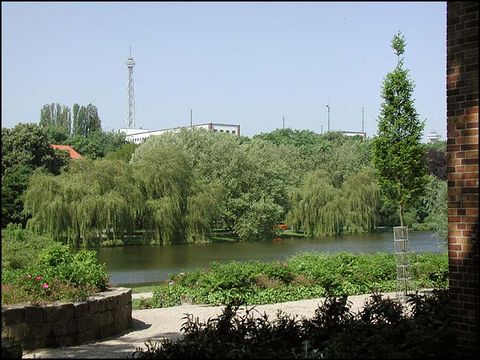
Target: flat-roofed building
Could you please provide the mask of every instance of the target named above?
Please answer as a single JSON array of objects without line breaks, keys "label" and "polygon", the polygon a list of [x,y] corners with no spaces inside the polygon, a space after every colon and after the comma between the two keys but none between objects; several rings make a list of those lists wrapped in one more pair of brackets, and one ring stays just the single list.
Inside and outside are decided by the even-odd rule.
[{"label": "flat-roofed building", "polygon": [[440,140],[440,135],[434,131],[427,135],[427,141],[428,143],[432,143]]},{"label": "flat-roofed building", "polygon": [[182,129],[201,128],[205,129],[209,131],[232,134],[240,137],[240,125],[227,124],[217,123],[211,123],[200,124],[196,124],[191,126],[186,126],[171,128],[169,129],[151,130],[124,128],[117,130],[126,134],[126,140],[137,144],[141,143],[151,136],[160,135],[166,132],[177,132]]},{"label": "flat-roofed building", "polygon": [[356,131],[339,131],[342,135],[349,136],[360,136],[364,138],[366,138],[367,137],[366,132]]}]

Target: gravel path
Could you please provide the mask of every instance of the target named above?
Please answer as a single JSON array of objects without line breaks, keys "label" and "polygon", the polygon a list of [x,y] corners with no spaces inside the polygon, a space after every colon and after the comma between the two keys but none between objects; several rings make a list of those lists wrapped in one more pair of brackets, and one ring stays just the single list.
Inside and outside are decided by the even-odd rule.
[{"label": "gravel path", "polygon": [[[164,338],[175,339],[181,337],[180,327],[185,321],[185,314],[191,314],[203,321],[221,314],[223,306],[193,305],[182,305],[167,308],[136,310],[132,310],[132,328],[116,336],[100,341],[70,347],[48,348],[24,351],[23,358],[131,358],[135,350],[141,347],[145,349],[145,343],[149,340],[155,341]],[[308,318],[312,317],[319,304],[323,302],[324,298],[261,305],[254,307],[262,314],[266,312],[271,320],[275,319],[277,311],[281,310],[288,314]],[[347,297],[352,302],[351,309],[355,311],[361,308],[370,294]],[[138,298],[152,296],[147,293],[133,295]],[[395,297],[395,292],[382,294],[386,297]]]}]

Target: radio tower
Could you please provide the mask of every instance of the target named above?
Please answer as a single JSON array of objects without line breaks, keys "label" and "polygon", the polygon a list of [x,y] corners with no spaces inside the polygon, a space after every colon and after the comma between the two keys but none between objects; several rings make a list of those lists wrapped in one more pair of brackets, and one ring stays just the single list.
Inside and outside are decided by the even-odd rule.
[{"label": "radio tower", "polygon": [[130,55],[126,62],[128,70],[128,81],[127,112],[127,116],[125,126],[127,128],[135,128],[135,103],[134,88],[134,84],[133,69],[135,65],[131,52],[131,46],[130,49]]}]

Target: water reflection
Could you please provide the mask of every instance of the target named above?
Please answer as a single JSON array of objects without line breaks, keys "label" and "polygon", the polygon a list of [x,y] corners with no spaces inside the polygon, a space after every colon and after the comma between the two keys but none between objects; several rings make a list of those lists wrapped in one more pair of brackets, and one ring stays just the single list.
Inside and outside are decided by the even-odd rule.
[{"label": "water reflection", "polygon": [[[98,249],[98,260],[105,263],[110,274],[112,284],[157,282],[167,279],[170,274],[206,267],[213,261],[223,263],[231,261],[246,261],[250,260],[269,261],[281,260],[303,252],[336,252],[345,251],[357,253],[393,252],[393,233],[376,233],[317,239],[301,238],[276,238],[270,241],[250,242],[227,242],[191,245],[147,246],[136,246],[116,248],[104,248]],[[410,246],[411,250],[418,253],[429,252],[446,252],[446,244],[435,237],[432,232],[410,232]]]}]

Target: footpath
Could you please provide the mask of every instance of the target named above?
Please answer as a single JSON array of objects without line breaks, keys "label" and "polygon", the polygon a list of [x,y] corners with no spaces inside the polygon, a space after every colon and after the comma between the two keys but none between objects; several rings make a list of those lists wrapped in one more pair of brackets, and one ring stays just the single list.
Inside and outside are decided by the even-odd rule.
[{"label": "footpath", "polygon": [[[24,350],[22,358],[124,358],[132,358],[134,352],[139,348],[146,349],[145,343],[150,340],[154,342],[166,338],[174,340],[182,337],[181,328],[187,314],[191,314],[201,321],[205,321],[222,313],[223,306],[193,305],[183,305],[165,308],[138,310],[132,310],[132,328],[114,337],[107,338],[100,341],[92,342],[76,346],[30,350]],[[266,313],[271,321],[275,319],[278,309],[290,315],[296,315],[300,318],[312,318],[317,307],[325,300],[325,298],[312,299],[254,306],[259,315]],[[353,311],[358,311],[363,307],[370,294],[347,297]],[[151,293],[144,293],[140,294],[132,294],[132,298],[146,298],[151,297]],[[385,297],[394,298],[395,292],[381,294]],[[238,312],[244,315],[244,307]]]}]

